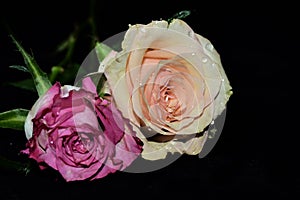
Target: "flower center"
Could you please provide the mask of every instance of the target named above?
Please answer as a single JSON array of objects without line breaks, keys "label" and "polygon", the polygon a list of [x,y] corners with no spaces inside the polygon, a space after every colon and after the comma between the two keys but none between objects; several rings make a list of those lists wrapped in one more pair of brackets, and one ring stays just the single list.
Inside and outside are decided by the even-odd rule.
[{"label": "flower center", "polygon": [[166,85],[160,87],[160,100],[161,98],[160,104],[165,111],[166,111],[166,115],[165,117],[166,121],[171,121],[169,122],[176,120],[174,117],[178,115],[178,111],[180,108],[180,104],[178,99],[174,93],[171,86],[167,84],[164,84]]},{"label": "flower center", "polygon": [[87,135],[89,134],[83,133],[84,134],[79,133],[77,133],[81,136],[76,139],[77,140],[72,141],[72,148],[73,152],[83,153],[87,153],[91,148],[93,146],[93,142],[92,138]]}]

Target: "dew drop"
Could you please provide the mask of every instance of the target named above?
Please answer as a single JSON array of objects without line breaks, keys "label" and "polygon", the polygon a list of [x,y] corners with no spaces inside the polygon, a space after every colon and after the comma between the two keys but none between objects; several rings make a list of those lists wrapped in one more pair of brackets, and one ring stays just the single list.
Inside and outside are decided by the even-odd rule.
[{"label": "dew drop", "polygon": [[189,36],[193,38],[195,34],[194,33],[193,31],[189,31],[188,33],[188,37]]},{"label": "dew drop", "polygon": [[217,63],[212,63],[212,67],[217,68],[219,68],[219,64]]},{"label": "dew drop", "polygon": [[203,57],[202,60],[203,63],[205,63],[209,60],[205,57]]},{"label": "dew drop", "polygon": [[207,43],[206,45],[206,49],[212,52],[214,49],[213,45],[211,43]]},{"label": "dew drop", "polygon": [[192,56],[195,56],[195,53],[192,53]]},{"label": "dew drop", "polygon": [[140,29],[142,33],[145,33],[146,31],[146,29],[144,27]]}]

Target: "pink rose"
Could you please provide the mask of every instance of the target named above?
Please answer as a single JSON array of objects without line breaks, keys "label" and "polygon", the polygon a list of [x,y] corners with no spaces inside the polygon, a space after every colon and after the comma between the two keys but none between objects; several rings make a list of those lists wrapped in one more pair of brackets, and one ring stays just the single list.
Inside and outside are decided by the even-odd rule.
[{"label": "pink rose", "polygon": [[84,78],[81,88],[70,86],[65,86],[61,87],[59,83],[54,84],[44,96],[40,97],[33,107],[29,114],[25,123],[25,131],[28,139],[27,148],[23,152],[30,155],[28,156],[37,161],[41,169],[48,166],[58,170],[66,181],[91,180],[101,178],[118,170],[123,170],[133,162],[142,151],[142,143],[135,135],[129,123],[124,119],[119,111],[115,108],[113,104],[98,97],[95,87],[90,78]]},{"label": "pink rose", "polygon": [[230,85],[221,63],[219,55],[209,40],[197,34],[182,20],[176,19],[169,23],[165,21],[154,21],[146,25],[139,24],[130,26],[125,35],[122,45],[122,50],[113,58],[101,64],[105,67],[105,73],[112,95],[116,102],[117,108],[131,121],[144,145],[142,155],[144,159],[155,160],[165,158],[168,152],[174,153],[176,152],[194,155],[200,153],[207,138],[206,128],[225,110],[225,106],[232,93]]}]

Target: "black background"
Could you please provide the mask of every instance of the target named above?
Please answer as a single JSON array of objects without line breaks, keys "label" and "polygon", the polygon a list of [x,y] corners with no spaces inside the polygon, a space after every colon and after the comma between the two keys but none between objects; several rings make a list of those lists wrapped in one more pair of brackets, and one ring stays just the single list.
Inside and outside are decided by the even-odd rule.
[{"label": "black background", "polygon": [[[70,198],[74,199],[91,198],[114,198],[119,195],[125,198],[139,198],[152,197],[159,198],[187,196],[198,199],[203,198],[218,199],[230,197],[237,197],[241,199],[266,197],[271,198],[278,197],[290,199],[291,195],[299,195],[300,187],[298,143],[297,136],[299,132],[297,126],[298,88],[297,68],[299,68],[299,35],[296,30],[299,25],[299,16],[293,5],[283,4],[263,6],[259,4],[228,5],[193,3],[176,1],[168,2],[125,2],[121,3],[96,1],[95,6],[95,19],[97,23],[97,32],[100,41],[127,29],[129,24],[141,23],[145,24],[157,19],[165,19],[182,10],[191,10],[192,14],[185,19],[195,32],[209,39],[221,56],[223,66],[233,88],[233,94],[228,103],[224,128],[215,148],[204,158],[200,159],[196,156],[183,156],[170,165],[158,171],[139,174],[118,172],[102,179],[91,182],[78,182],[66,183],[53,171],[37,171],[26,176],[11,169],[2,169],[0,177],[0,199]],[[53,1],[25,2],[11,1],[1,5],[0,58],[1,90],[0,112],[16,108],[30,108],[37,98],[37,94],[3,84],[9,81],[18,81],[29,75],[7,67],[11,65],[23,65],[23,61],[8,35],[8,26],[27,50],[31,50],[40,66],[47,71],[61,59],[52,54],[58,44],[71,33],[76,25],[86,20],[89,15],[89,2],[79,0],[72,2]],[[2,155],[14,160],[24,159],[17,153],[24,147],[26,140],[24,132],[5,129],[1,129],[0,150]],[[90,34],[81,36],[82,42],[76,46],[76,59],[80,64],[90,51],[89,46],[84,41],[90,40]]]}]

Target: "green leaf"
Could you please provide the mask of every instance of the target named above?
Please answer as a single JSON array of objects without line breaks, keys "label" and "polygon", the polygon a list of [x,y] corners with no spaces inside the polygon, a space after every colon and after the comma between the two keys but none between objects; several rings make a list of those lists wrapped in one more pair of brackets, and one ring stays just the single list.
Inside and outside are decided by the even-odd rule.
[{"label": "green leaf", "polygon": [[7,111],[0,113],[0,128],[8,128],[18,130],[24,130],[24,124],[29,111],[30,110],[22,109],[15,109],[13,110]]},{"label": "green leaf", "polygon": [[172,17],[167,20],[169,23],[174,19],[183,19],[190,15],[191,13],[192,12],[188,10],[184,10],[182,11],[181,11],[177,13],[175,13]]},{"label": "green leaf", "polygon": [[28,54],[20,44],[21,43],[17,42],[15,38],[11,35],[11,37],[13,41],[22,55],[24,59],[26,65],[33,78],[35,85],[37,91],[39,96],[41,96],[46,92],[47,92],[50,87],[51,87],[51,83],[48,78],[46,73],[43,72],[36,62],[32,56]]},{"label": "green leaf", "polygon": [[19,88],[31,91],[35,91],[35,87],[34,82],[32,79],[25,79],[25,80],[14,82],[9,82],[8,84],[13,86]]},{"label": "green leaf", "polygon": [[105,44],[103,43],[96,42],[95,49],[97,57],[99,61],[99,62],[103,61],[103,60],[112,50],[112,48],[111,48]]},{"label": "green leaf", "polygon": [[8,67],[11,68],[19,70],[25,72],[29,72],[29,71],[26,67],[18,65],[13,65]]}]

